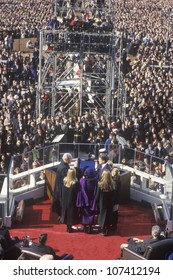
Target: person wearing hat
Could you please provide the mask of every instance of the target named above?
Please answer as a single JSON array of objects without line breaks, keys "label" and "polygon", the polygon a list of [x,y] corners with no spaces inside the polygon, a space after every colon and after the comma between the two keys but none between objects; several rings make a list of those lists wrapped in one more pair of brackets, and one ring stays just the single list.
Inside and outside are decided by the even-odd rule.
[{"label": "person wearing hat", "polygon": [[105,148],[101,148],[100,150],[99,148],[99,155],[103,154],[107,154],[106,149]]},{"label": "person wearing hat", "polygon": [[79,190],[77,196],[77,200],[76,205],[79,209],[80,212],[81,222],[84,226],[84,232],[87,233],[92,233],[92,226],[96,212],[97,208],[96,201],[95,201],[97,189],[97,182],[98,182],[97,178],[97,174],[95,170],[91,167],[87,167],[84,172],[83,177],[80,179],[79,184],[80,182]]}]

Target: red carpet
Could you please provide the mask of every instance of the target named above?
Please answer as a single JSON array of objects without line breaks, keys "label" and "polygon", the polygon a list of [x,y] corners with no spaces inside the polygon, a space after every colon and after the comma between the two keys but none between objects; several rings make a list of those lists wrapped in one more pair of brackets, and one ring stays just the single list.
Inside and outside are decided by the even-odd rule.
[{"label": "red carpet", "polygon": [[121,243],[125,243],[128,237],[135,236],[140,238],[144,238],[150,235],[152,225],[155,224],[152,209],[143,206],[136,202],[131,202],[127,205],[120,205],[118,231],[116,232],[112,232],[111,235],[105,237],[98,234],[86,234],[82,232],[66,233],[66,225],[58,224],[57,221],[57,215],[50,212],[50,200],[44,200],[33,205],[27,206],[25,208],[23,220],[21,223],[13,222],[10,232],[12,236],[18,236],[19,238],[28,235],[33,239],[38,237],[40,233],[47,232],[48,236],[47,244],[54,248],[58,255],[65,253],[73,254],[75,260],[114,260],[120,256],[120,250],[119,248]]}]

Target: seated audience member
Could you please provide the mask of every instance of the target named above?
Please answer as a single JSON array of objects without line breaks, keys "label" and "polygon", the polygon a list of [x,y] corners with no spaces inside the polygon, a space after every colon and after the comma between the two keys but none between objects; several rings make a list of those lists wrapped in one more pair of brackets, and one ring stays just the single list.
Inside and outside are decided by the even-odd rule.
[{"label": "seated audience member", "polygon": [[0,243],[2,247],[2,249],[6,250],[7,249],[12,245],[13,245],[13,240],[11,238],[9,230],[3,225],[3,221],[0,217]]},{"label": "seated audience member", "polygon": [[53,259],[57,259],[56,253],[55,252],[52,247],[46,245],[47,238],[47,234],[45,233],[42,234],[41,233],[38,239],[38,242],[36,243],[32,243],[30,247],[32,249],[36,250],[40,253],[42,254],[43,252],[43,255],[52,255],[53,257]]},{"label": "seated audience member", "polygon": [[156,242],[164,238],[164,237],[160,235],[161,231],[160,227],[157,225],[153,225],[151,231],[151,237],[149,237],[143,240],[136,238],[129,238],[127,244],[121,244],[120,248],[121,250],[121,252],[124,248],[128,248],[133,251],[142,255],[145,251],[148,245],[152,243]]}]

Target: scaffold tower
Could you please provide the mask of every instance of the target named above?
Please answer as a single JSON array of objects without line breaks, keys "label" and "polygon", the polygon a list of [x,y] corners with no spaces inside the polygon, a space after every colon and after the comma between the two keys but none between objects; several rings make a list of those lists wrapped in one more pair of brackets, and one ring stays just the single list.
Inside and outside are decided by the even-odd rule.
[{"label": "scaffold tower", "polygon": [[[71,115],[76,115],[81,116],[86,111],[92,112],[96,108],[102,112],[108,118],[118,117],[123,118],[126,99],[125,96],[125,89],[123,85],[123,77],[115,57],[117,37],[115,28],[111,25],[106,26],[102,29],[99,25],[92,27],[84,22],[82,25],[64,27],[64,25],[54,29],[40,30],[39,47],[39,68],[36,111],[38,115],[42,114],[46,116],[49,115],[53,116],[57,115],[60,107]],[[77,1],[72,5],[72,1],[61,1],[58,6],[55,0],[55,14],[58,8],[58,20],[62,22],[61,18],[64,14],[68,16],[71,14],[81,19],[83,14],[83,10],[86,9],[85,1]],[[113,11],[112,1],[107,1],[111,4],[103,7],[101,1],[95,1],[100,3],[96,8],[103,13],[106,12],[106,20],[111,23],[110,17]]]}]

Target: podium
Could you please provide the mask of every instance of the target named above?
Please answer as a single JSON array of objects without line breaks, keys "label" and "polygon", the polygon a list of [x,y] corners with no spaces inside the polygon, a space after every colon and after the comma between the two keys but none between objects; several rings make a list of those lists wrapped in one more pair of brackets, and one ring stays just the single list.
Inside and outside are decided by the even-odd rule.
[{"label": "podium", "polygon": [[54,190],[55,183],[56,177],[56,171],[51,169],[46,169],[45,172],[45,181],[46,193],[49,199],[52,199]]},{"label": "podium", "polygon": [[[121,183],[120,198],[120,204],[128,203],[128,202],[130,199],[130,188],[131,172],[127,172],[123,170],[120,170],[120,179]],[[56,171],[52,169],[46,169],[45,172],[45,185],[46,193],[49,199],[52,199],[54,190],[55,183],[56,177]]]},{"label": "podium", "polygon": [[129,202],[130,198],[130,184],[131,176],[131,172],[126,171],[122,170],[120,170],[120,176],[121,186],[120,195],[120,199],[119,203],[121,204],[125,204]]}]

